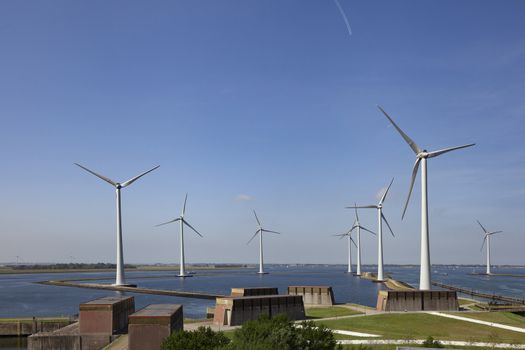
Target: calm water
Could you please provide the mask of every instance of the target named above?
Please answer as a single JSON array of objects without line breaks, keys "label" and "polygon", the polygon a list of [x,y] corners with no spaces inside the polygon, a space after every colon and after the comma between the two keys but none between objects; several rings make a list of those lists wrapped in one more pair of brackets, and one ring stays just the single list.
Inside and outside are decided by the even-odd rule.
[{"label": "calm water", "polygon": [[[261,286],[278,287],[280,293],[285,293],[288,285],[328,285],[333,287],[335,296],[337,302],[350,302],[374,306],[380,285],[344,273],[345,265],[299,267],[267,266],[268,275],[257,275],[254,270],[247,269],[237,270],[199,270],[194,277],[183,279],[174,277],[175,272],[128,272],[126,276],[129,282],[135,283],[140,287],[189,291],[199,291],[220,294],[229,294],[231,287],[256,287]],[[105,283],[113,283],[114,273],[77,273],[0,275],[0,317],[47,316],[68,316],[77,314],[80,303],[111,294],[112,292],[78,288],[47,286],[32,283],[36,281],[55,279],[95,278]],[[433,280],[486,292],[525,298],[525,278],[520,278],[473,275],[469,273],[483,271],[482,267],[454,266],[439,266],[433,268]],[[136,310],[152,303],[178,303],[184,305],[184,316],[190,318],[201,318],[205,316],[206,307],[215,305],[213,301],[185,298],[128,293],[135,297]],[[386,266],[385,271],[392,274],[392,277],[417,286],[419,273],[419,267],[393,266]],[[501,268],[494,271],[500,273],[512,273],[525,274],[525,268]],[[375,271],[375,266],[365,266],[364,271]],[[161,276],[160,278],[144,278],[142,277]]]},{"label": "calm water", "polygon": [[[375,306],[378,291],[381,285],[346,274],[346,266],[309,266],[301,267],[267,266],[268,275],[257,275],[255,269],[229,270],[199,270],[194,277],[183,279],[175,277],[176,272],[141,272],[131,271],[126,274],[128,282],[135,283],[140,287],[189,291],[199,291],[220,294],[229,294],[232,287],[278,287],[280,293],[285,293],[288,285],[328,285],[333,287],[336,301],[341,303],[350,302],[372,306]],[[93,278],[104,283],[113,283],[114,273],[99,273],[24,274],[16,275],[0,275],[0,317],[55,316],[70,316],[78,314],[78,304],[112,294],[112,292],[77,288],[48,286],[32,283],[38,281],[57,279],[70,279]],[[433,268],[432,280],[485,292],[525,298],[525,278],[473,275],[484,271],[484,267],[462,266],[438,266]],[[137,310],[151,303],[172,303],[183,304],[185,318],[204,318],[207,307],[215,305],[213,301],[195,299],[127,293],[134,296]],[[385,271],[396,279],[404,281],[417,287],[419,276],[419,267],[407,266],[385,266]],[[0,350],[12,350],[27,349],[26,338],[0,338]],[[504,273],[525,274],[525,268],[495,268],[494,273]],[[376,266],[365,266],[362,271],[376,271]],[[154,276],[159,278],[146,278]]]}]

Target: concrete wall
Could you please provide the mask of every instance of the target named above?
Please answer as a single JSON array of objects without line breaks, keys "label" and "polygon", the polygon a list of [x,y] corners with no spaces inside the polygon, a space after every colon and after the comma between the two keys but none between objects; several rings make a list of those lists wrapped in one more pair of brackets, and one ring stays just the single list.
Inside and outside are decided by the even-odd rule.
[{"label": "concrete wall", "polygon": [[78,322],[73,324],[52,332],[43,332],[32,335],[28,338],[28,349],[31,350],[82,350],[81,345],[81,341],[78,332]]},{"label": "concrete wall", "polygon": [[232,288],[231,291],[231,296],[239,297],[240,296],[251,296],[272,295],[278,295],[278,288],[274,287],[257,287],[255,288]]},{"label": "concrete wall", "polygon": [[380,291],[378,294],[377,304],[376,309],[382,311],[455,311],[459,310],[459,306],[456,292],[452,291],[423,291],[416,290],[412,291]]},{"label": "concrete wall", "polygon": [[303,301],[301,296],[283,295],[270,295],[268,296],[242,297],[235,297],[217,298],[214,319],[214,324],[227,325],[241,325],[245,322],[258,319],[262,314],[271,317],[281,314],[286,314],[292,320],[299,320],[305,318]]},{"label": "concrete wall", "polygon": [[134,314],[129,317],[129,327],[128,325],[129,335],[128,350],[159,350],[163,340],[173,332],[178,331],[183,329],[183,306],[175,304],[158,304],[156,305],[150,305]]},{"label": "concrete wall", "polygon": [[335,304],[335,300],[332,288],[329,286],[288,286],[288,295],[299,295],[303,297],[304,304],[311,305],[323,305],[330,306]]},{"label": "concrete wall", "polygon": [[33,334],[40,332],[50,332],[59,329],[72,323],[73,321],[47,322],[40,321],[36,319],[32,321],[29,320],[25,321],[26,320],[20,321],[4,322],[0,323],[0,336],[25,336]]}]

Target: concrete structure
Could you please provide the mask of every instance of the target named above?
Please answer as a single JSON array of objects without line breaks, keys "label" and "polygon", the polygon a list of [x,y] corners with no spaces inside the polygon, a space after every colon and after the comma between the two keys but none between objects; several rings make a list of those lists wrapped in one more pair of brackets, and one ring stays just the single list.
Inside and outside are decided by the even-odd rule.
[{"label": "concrete structure", "polygon": [[175,304],[152,304],[137,312],[129,316],[128,339],[129,339],[128,350],[159,350],[163,340],[173,332],[178,331],[183,329],[183,306]]},{"label": "concrete structure", "polygon": [[0,336],[28,336],[40,332],[51,332],[59,329],[75,322],[68,319],[52,321],[50,320],[44,320],[36,318],[31,319],[15,319],[11,321],[1,322],[0,325]]},{"label": "concrete structure", "polygon": [[311,305],[323,305],[330,306],[335,304],[335,301],[333,292],[332,287],[328,286],[288,286],[288,294],[302,296],[304,304]]},{"label": "concrete structure", "polygon": [[32,335],[28,337],[28,350],[47,350],[51,349],[56,350],[82,350],[81,342],[81,338],[79,335],[79,325],[78,322],[51,332],[43,332]]},{"label": "concrete structure", "polygon": [[117,334],[127,331],[128,320],[128,316],[134,312],[134,297],[122,297],[109,296],[90,301],[86,303],[80,304],[79,322],[70,325],[51,332],[44,332],[33,335],[28,338],[28,350],[46,350],[51,349],[62,350],[98,350],[103,348],[116,339]]},{"label": "concrete structure", "polygon": [[276,287],[257,287],[253,288],[232,288],[231,291],[231,296],[235,297],[250,296],[272,295],[278,295],[278,288]]},{"label": "concrete structure", "polygon": [[382,311],[459,311],[459,306],[457,298],[457,293],[453,291],[435,291],[408,290],[404,291],[379,291],[377,302],[377,310]]},{"label": "concrete structure", "polygon": [[101,334],[110,335],[126,331],[128,322],[128,316],[135,312],[134,301],[134,297],[118,296],[108,296],[80,304],[79,311],[80,334],[83,335]]},{"label": "concrete structure", "polygon": [[264,295],[266,296],[233,297],[217,298],[214,317],[214,324],[234,326],[241,325],[245,322],[258,319],[260,315],[266,315],[273,317],[279,314],[286,314],[290,320],[299,320],[305,318],[304,305],[302,296],[286,295]]}]

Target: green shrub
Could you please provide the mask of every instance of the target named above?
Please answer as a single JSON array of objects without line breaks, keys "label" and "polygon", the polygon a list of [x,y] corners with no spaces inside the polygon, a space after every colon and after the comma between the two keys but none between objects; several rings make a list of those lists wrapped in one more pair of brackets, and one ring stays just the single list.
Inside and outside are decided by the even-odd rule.
[{"label": "green shrub", "polygon": [[422,343],[423,347],[428,348],[443,348],[443,346],[439,341],[432,339],[434,338],[430,336]]},{"label": "green shrub", "polygon": [[204,327],[200,326],[196,331],[179,331],[172,334],[164,340],[161,346],[161,350],[210,350],[219,348],[225,346],[229,343],[229,339],[221,332],[214,332],[208,327]]},{"label": "green shrub", "polygon": [[311,321],[303,322],[298,326],[288,320],[285,315],[280,315],[271,319],[267,316],[262,316],[256,321],[247,322],[239,329],[234,332],[233,341],[227,348],[233,350],[243,350],[247,349],[254,350],[331,350],[336,349],[336,341],[331,331],[325,326],[318,326]]}]

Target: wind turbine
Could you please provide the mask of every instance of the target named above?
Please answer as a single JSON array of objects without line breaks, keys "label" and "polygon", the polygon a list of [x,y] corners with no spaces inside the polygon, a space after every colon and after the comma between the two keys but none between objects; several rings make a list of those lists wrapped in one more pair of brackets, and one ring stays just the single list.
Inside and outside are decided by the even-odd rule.
[{"label": "wind turbine", "polygon": [[357,229],[357,270],[356,274],[357,276],[361,276],[361,253],[360,234],[360,230],[362,229],[374,235],[376,235],[374,232],[366,228],[360,224],[359,218],[357,210],[357,205],[355,202],[355,212],[356,218],[353,226],[350,232],[354,230],[355,229]]},{"label": "wind turbine", "polygon": [[117,220],[117,237],[116,276],[116,280],[114,285],[120,286],[126,285],[124,271],[124,259],[123,255],[122,232],[121,207],[121,199],[120,190],[130,185],[141,177],[158,168],[160,165],[153,168],[122,183],[116,182],[106,177],[96,173],[81,165],[77,163],[73,163],[88,172],[105,181],[115,187],[116,191],[116,198]]},{"label": "wind turbine", "polygon": [[356,206],[346,207],[347,208],[372,208],[378,210],[378,235],[377,233],[378,241],[378,262],[377,281],[384,281],[383,264],[383,255],[382,232],[382,222],[384,221],[391,232],[392,236],[396,237],[395,236],[386,218],[382,212],[383,203],[386,198],[388,192],[394,180],[394,177],[390,183],[377,205]]},{"label": "wind turbine", "polygon": [[476,144],[468,144],[429,152],[428,150],[422,149],[398,127],[388,114],[379,106],[378,107],[387,118],[407,143],[416,155],[416,160],[413,168],[411,181],[408,196],[403,211],[402,218],[404,218],[420,163],[422,168],[421,175],[421,236],[420,279],[419,290],[430,290],[431,286],[431,272],[429,238],[428,205],[427,170],[427,159],[432,158],[451,151],[472,146]]},{"label": "wind turbine", "polygon": [[347,273],[352,273],[352,267],[351,248],[351,243],[353,243],[357,248],[357,246],[354,240],[352,239],[351,234],[352,229],[351,229],[345,233],[341,234],[336,234],[333,236],[339,236],[340,238],[341,239],[345,237],[346,236],[347,237],[348,247],[348,266]]},{"label": "wind turbine", "polygon": [[248,244],[259,234],[260,247],[259,268],[258,274],[267,274],[267,272],[264,272],[263,263],[263,232],[273,233],[277,234],[281,234],[278,232],[264,229],[261,225],[261,224],[256,214],[255,210],[253,210],[257,223],[257,229],[255,233],[252,237],[247,243]]},{"label": "wind turbine", "polygon": [[481,223],[477,220],[476,220],[481,227],[485,234],[484,238],[483,243],[480,250],[482,250],[485,243],[486,241],[487,249],[487,261],[486,274],[489,275],[491,274],[490,249],[490,236],[494,234],[504,232],[502,231],[496,231],[490,232],[485,229]]},{"label": "wind turbine", "polygon": [[200,233],[187,222],[184,218],[186,205],[188,194],[186,194],[181,214],[179,217],[167,222],[156,225],[156,227],[168,224],[179,221],[180,225],[180,269],[178,277],[190,277],[192,274],[186,274],[185,269],[184,243],[184,225],[186,225],[194,231],[198,236],[203,237]]}]

